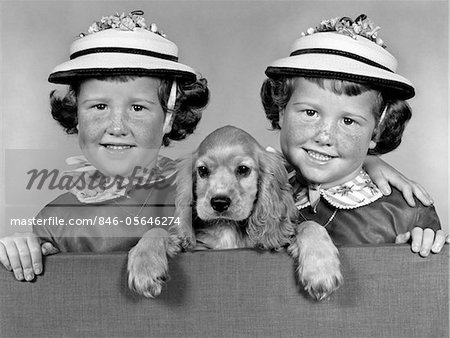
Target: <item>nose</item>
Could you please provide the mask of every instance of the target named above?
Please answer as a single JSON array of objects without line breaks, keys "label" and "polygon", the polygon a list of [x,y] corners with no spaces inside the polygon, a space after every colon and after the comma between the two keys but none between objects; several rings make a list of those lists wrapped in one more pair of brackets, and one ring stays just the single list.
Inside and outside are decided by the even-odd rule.
[{"label": "nose", "polygon": [[107,129],[107,132],[111,135],[119,137],[120,136],[125,136],[128,134],[129,130],[127,123],[125,120],[125,114],[122,110],[118,109],[112,111],[111,115],[111,119],[109,125]]},{"label": "nose", "polygon": [[231,203],[231,199],[229,197],[225,196],[218,196],[211,198],[210,203],[212,207],[215,211],[221,212],[226,211],[229,207]]},{"label": "nose", "polygon": [[331,146],[333,145],[335,140],[336,126],[334,122],[330,121],[323,121],[318,127],[315,136],[314,141],[318,144],[324,146]]}]

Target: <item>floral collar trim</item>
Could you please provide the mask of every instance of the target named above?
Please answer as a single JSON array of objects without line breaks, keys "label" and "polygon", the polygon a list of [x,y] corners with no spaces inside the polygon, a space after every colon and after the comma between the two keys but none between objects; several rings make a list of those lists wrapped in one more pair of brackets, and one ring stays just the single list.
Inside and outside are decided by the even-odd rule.
[{"label": "floral collar trim", "polygon": [[376,185],[372,181],[367,173],[363,169],[361,172],[353,179],[345,183],[330,188],[324,189],[318,186],[303,187],[295,178],[295,172],[290,173],[290,181],[293,187],[295,203],[298,209],[302,209],[311,206],[315,212],[321,196],[330,204],[336,208],[341,209],[353,209],[367,205],[381,198],[383,195]]},{"label": "floral collar trim", "polygon": [[125,196],[129,197],[129,193],[138,186],[143,187],[149,185],[162,184],[176,174],[176,162],[166,157],[158,156],[156,165],[153,169],[143,168],[137,168],[130,177],[122,177],[118,176],[113,178],[105,176],[101,173],[92,165],[87,160],[84,156],[74,156],[66,159],[67,165],[78,165],[76,169],[64,171],[64,175],[70,176],[74,179],[74,183],[69,190],[81,202],[86,204],[103,202],[119,198]]}]

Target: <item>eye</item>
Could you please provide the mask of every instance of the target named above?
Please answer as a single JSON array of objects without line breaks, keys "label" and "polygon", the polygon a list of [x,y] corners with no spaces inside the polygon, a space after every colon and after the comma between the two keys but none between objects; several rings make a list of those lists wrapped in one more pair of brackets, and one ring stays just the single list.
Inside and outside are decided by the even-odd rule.
[{"label": "eye", "polygon": [[132,110],[136,112],[140,112],[144,110],[146,108],[140,105],[132,105]]},{"label": "eye", "polygon": [[304,110],[305,115],[308,117],[313,117],[317,116],[317,111],[311,109],[308,109]]},{"label": "eye", "polygon": [[251,170],[250,168],[244,165],[241,165],[237,167],[235,173],[236,171],[236,176],[246,177],[250,174]]},{"label": "eye", "polygon": [[206,178],[208,177],[210,172],[209,173],[209,169],[205,166],[199,166],[197,169],[198,175],[199,173],[200,178]]},{"label": "eye", "polygon": [[95,109],[103,111],[104,110],[108,107],[107,106],[106,104],[97,104],[93,106],[94,109],[95,107]]},{"label": "eye", "polygon": [[349,126],[354,124],[355,122],[353,119],[349,118],[344,118],[343,120],[344,124]]}]

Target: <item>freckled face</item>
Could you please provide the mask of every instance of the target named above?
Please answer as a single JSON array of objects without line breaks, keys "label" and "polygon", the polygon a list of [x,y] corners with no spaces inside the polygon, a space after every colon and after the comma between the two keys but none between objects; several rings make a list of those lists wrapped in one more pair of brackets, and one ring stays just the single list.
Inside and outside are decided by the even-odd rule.
[{"label": "freckled face", "polygon": [[129,176],[136,166],[145,167],[151,167],[154,163],[161,147],[163,135],[170,132],[172,122],[170,114],[165,114],[159,102],[158,91],[160,80],[148,77],[140,77],[126,82],[106,81],[91,79],[81,82],[78,98],[78,118],[79,144],[82,151],[89,161],[103,174],[113,176]]},{"label": "freckled face", "polygon": [[302,78],[296,78],[295,83],[295,89],[284,111],[280,112],[280,123],[281,127],[280,140],[282,150],[288,161],[294,166],[304,179],[310,183],[321,184],[325,187],[343,183],[355,177],[361,169],[369,148],[375,147],[375,142],[371,141],[375,126],[375,119],[372,111],[376,96],[375,91],[366,92],[356,96],[338,95]]}]

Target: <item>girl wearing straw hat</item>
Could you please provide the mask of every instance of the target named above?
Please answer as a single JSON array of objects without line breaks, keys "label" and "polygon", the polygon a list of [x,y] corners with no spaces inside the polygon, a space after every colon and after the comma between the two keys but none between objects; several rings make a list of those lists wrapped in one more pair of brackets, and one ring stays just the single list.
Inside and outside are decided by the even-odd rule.
[{"label": "girl wearing straw hat", "polygon": [[290,56],[276,61],[266,68],[267,78],[263,84],[261,94],[266,116],[271,122],[274,129],[280,129],[280,141],[283,154],[293,168],[292,182],[300,219],[317,221],[326,228],[336,244],[405,243],[412,237],[412,251],[424,256],[441,250],[446,238],[440,226],[439,219],[433,206],[425,206],[416,200],[415,207],[409,207],[399,191],[394,188],[390,195],[384,196],[366,173],[363,166],[367,154],[380,155],[392,151],[400,144],[403,131],[412,114],[406,100],[414,96],[414,88],[410,81],[396,73],[397,61],[385,48],[384,43],[377,34],[379,27],[375,27],[364,14],[354,21],[345,17],[322,21],[318,27],[310,29],[294,42]]},{"label": "girl wearing straw hat", "polygon": [[[52,115],[68,134],[78,134],[79,144],[83,155],[68,159],[68,164],[77,165],[76,169],[65,173],[65,177],[74,178],[70,191],[58,197],[43,209],[36,218],[44,221],[33,228],[34,233],[17,234],[0,241],[0,259],[6,267],[13,270],[17,279],[29,281],[42,272],[41,248],[44,255],[60,251],[94,251],[101,252],[129,250],[146,231],[153,227],[168,227],[178,220],[174,219],[175,177],[175,163],[171,160],[158,155],[161,146],[167,146],[171,140],[181,140],[194,131],[209,98],[209,93],[206,80],[198,76],[191,67],[178,62],[178,47],[153,25],[146,25],[142,10],[131,13],[104,17],[89,28],[88,32],[72,43],[70,50],[70,60],[56,67],[49,76],[49,82],[69,85],[69,91],[62,98],[51,92]],[[57,226],[45,223],[52,218],[62,220]]]}]

